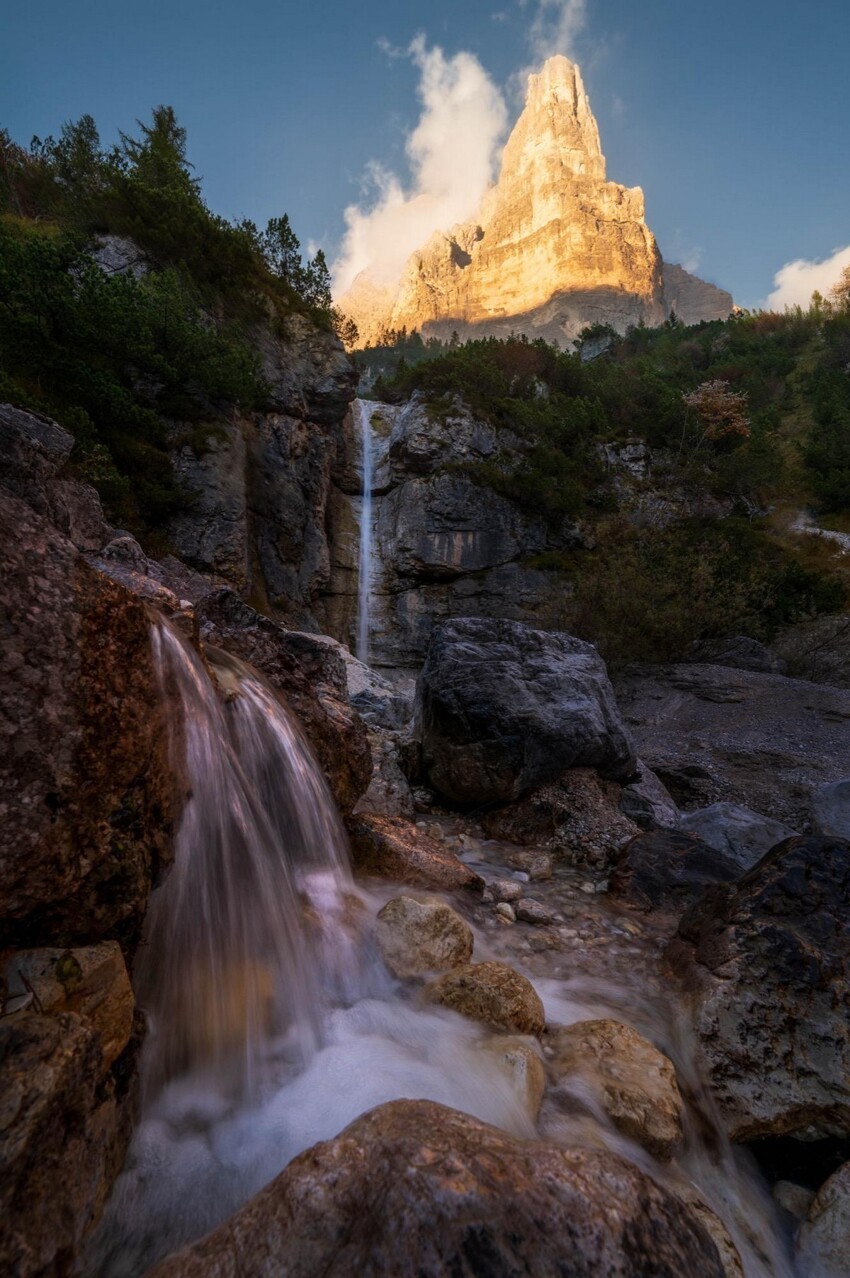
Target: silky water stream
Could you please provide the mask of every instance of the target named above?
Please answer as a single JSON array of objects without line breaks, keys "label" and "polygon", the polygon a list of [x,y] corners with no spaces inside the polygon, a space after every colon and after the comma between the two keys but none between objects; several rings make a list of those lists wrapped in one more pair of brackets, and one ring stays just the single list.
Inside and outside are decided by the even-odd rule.
[{"label": "silky water stream", "polygon": [[[722,1140],[705,1097],[693,1107],[685,1150],[672,1167],[663,1168],[576,1097],[567,1110],[547,1099],[537,1124],[499,1054],[482,1050],[491,1037],[486,1030],[451,1013],[419,1006],[415,994],[390,978],[372,948],[369,933],[374,912],[398,889],[366,889],[351,879],[345,835],[324,779],[295,722],[258,674],[231,657],[206,650],[206,664],[166,623],[156,623],[152,640],[163,692],[181,726],[175,746],[188,789],[172,869],[152,898],[134,979],[149,1028],[143,1052],[143,1110],[125,1166],[88,1253],[88,1278],[135,1278],[162,1256],[215,1227],[301,1151],[336,1134],[358,1115],[390,1099],[422,1097],[462,1110],[513,1134],[615,1149],[676,1190],[705,1200],[732,1230],[749,1278],[792,1278],[769,1198],[754,1173]],[[597,964],[598,948],[571,939],[563,954],[523,956],[516,948],[522,929],[500,929],[481,905],[466,908],[476,935],[475,958],[504,957],[533,978],[553,1023],[608,1015],[635,1025],[668,1052],[693,1098],[702,1095],[689,1043],[677,1026],[676,1010],[651,976],[652,954],[609,921],[617,936],[626,938],[618,972],[615,944],[604,949],[609,968]],[[478,868],[485,878],[504,877],[500,848],[485,846]],[[604,910],[595,911],[599,929],[610,926]],[[569,901],[569,876],[555,887]]]}]

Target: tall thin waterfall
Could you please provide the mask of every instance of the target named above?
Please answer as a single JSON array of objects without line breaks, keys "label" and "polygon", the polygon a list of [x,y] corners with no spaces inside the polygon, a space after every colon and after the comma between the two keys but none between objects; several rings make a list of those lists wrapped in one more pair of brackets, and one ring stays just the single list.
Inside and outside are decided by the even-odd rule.
[{"label": "tall thin waterfall", "polygon": [[373,469],[373,447],[371,423],[371,405],[367,402],[356,398],[353,407],[356,421],[358,422],[361,440],[362,476],[362,498],[360,515],[358,601],[356,643],[356,656],[363,662],[368,664],[369,656],[371,617],[372,546],[373,538],[372,503]]},{"label": "tall thin waterfall", "polygon": [[182,759],[190,789],[178,832],[174,867],[152,897],[137,976],[138,997],[149,1018],[151,1034],[146,1056],[147,1081],[154,1087],[175,1073],[203,1064],[242,1068],[246,1081],[253,1081],[259,1051],[270,1034],[287,1033],[297,1054],[306,1059],[320,1042],[323,997],[339,997],[358,967],[344,918],[351,886],[345,837],[331,796],[307,744],[279,701],[254,672],[225,654],[206,651],[223,699],[199,657],[164,623],[154,627],[154,653],[164,693],[180,705]]}]

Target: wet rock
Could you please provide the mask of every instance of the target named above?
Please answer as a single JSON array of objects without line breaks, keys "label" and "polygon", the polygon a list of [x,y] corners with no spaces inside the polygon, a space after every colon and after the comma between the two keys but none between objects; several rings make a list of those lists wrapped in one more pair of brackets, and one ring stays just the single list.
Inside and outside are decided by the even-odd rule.
[{"label": "wet rock", "polygon": [[393,816],[412,817],[415,811],[414,800],[410,785],[401,767],[399,743],[391,734],[370,732],[369,739],[373,768],[371,780],[365,792],[358,801],[355,810],[355,814],[368,813]]},{"label": "wet rock", "polygon": [[680,1278],[684,1274],[723,1278],[723,1269],[709,1235],[683,1204],[626,1161],[606,1152],[563,1149],[549,1143],[520,1141],[463,1114],[426,1101],[396,1101],[358,1119],[338,1136],[298,1156],[276,1180],[210,1236],[159,1265],[150,1278],[259,1278],[280,1271],[281,1256],[285,1256],[287,1278],[342,1277],[356,1273],[375,1278],[414,1278],[418,1275],[496,1275],[517,1278],[530,1273],[588,1278],[617,1274],[621,1278]]},{"label": "wet rock", "polygon": [[570,1093],[579,1082],[578,1096],[582,1096],[584,1088],[590,1088],[594,1098],[617,1128],[662,1161],[669,1161],[683,1138],[683,1103],[672,1063],[651,1043],[631,1027],[610,1019],[585,1021],[553,1031],[547,1036],[553,1049],[549,1064],[550,1074],[557,1087]]},{"label": "wet rock", "polygon": [[512,924],[516,922],[516,913],[514,907],[510,903],[502,901],[496,905],[496,914],[507,923]]},{"label": "wet rock", "polygon": [[642,759],[658,774],[679,805],[687,808],[725,801],[766,813],[791,829],[803,830],[809,818],[810,795],[826,782],[845,779],[850,751],[850,690],[768,674],[703,664],[635,668],[617,680],[617,699]]},{"label": "wet rock", "polygon": [[679,937],[668,949],[671,964],[696,986],[696,1030],[712,1087],[733,1140],[745,1140],[768,1136],[796,1135],[803,1139],[850,1135],[850,1024],[846,1011],[850,989],[850,843],[813,836],[792,838],[774,848],[735,885],[713,888],[680,920]]},{"label": "wet rock", "polygon": [[819,1278],[846,1278],[850,1264],[850,1163],[846,1163],[831,1176],[820,1189],[809,1209],[806,1221],[801,1228],[797,1237],[796,1258],[799,1273]]},{"label": "wet rock", "polygon": [[404,896],[392,899],[378,913],[374,936],[385,964],[393,975],[403,979],[425,975],[431,972],[442,972],[468,962],[473,952],[473,934],[465,920],[452,908],[437,899],[422,900]]},{"label": "wet rock", "polygon": [[96,1034],[102,1055],[102,1069],[108,1070],[125,1049],[133,1032],[134,1000],[121,949],[116,942],[105,942],[97,946],[65,950],[47,949],[9,952],[3,956],[0,977],[6,991],[4,1013],[6,1017],[23,1015],[21,1009],[41,1014],[76,1013]]},{"label": "wet rock", "polygon": [[447,1007],[469,1018],[483,1023],[493,1028],[522,1034],[539,1035],[545,1027],[545,1015],[542,1003],[530,981],[508,965],[500,962],[490,961],[476,964],[469,964],[456,968],[425,987],[424,994],[427,1001]]},{"label": "wet rock", "polygon": [[602,660],[592,646],[565,634],[545,633],[515,622],[468,619],[447,622],[434,629],[417,689],[424,766],[431,785],[456,802],[504,802],[557,777],[571,766],[594,766],[607,776],[626,777],[634,771],[635,761],[631,742],[622,722]]},{"label": "wet rock", "polygon": [[546,1087],[546,1076],[538,1045],[532,1041],[501,1035],[484,1040],[480,1048],[497,1061],[510,1079],[527,1112],[534,1122],[538,1117]]},{"label": "wet rock", "polygon": [[812,824],[815,831],[823,836],[850,840],[850,779],[833,782],[820,788],[812,794],[811,811]]},{"label": "wet rock", "polygon": [[800,1221],[805,1220],[816,1195],[814,1190],[787,1180],[781,1180],[772,1186],[772,1195],[775,1201],[790,1215]]},{"label": "wet rock", "polygon": [[779,822],[737,805],[729,803],[718,803],[681,815],[679,829],[694,835],[744,871],[752,867],[768,850],[796,833]]},{"label": "wet rock", "polygon": [[609,879],[609,893],[640,910],[661,909],[680,912],[700,897],[705,888],[720,883],[732,883],[741,875],[738,865],[692,835],[676,831],[658,830],[636,836],[619,856]]},{"label": "wet rock", "polygon": [[522,884],[515,880],[496,880],[488,884],[488,889],[494,901],[501,902],[516,902],[523,894]]},{"label": "wet rock", "polygon": [[562,861],[579,866],[608,867],[626,843],[638,833],[638,827],[620,811],[621,788],[616,783],[604,780],[591,768],[573,768],[557,780],[515,803],[485,814],[481,821],[490,836],[515,842],[545,846]]},{"label": "wet rock", "polygon": [[249,607],[230,589],[221,589],[206,596],[196,607],[196,618],[201,640],[234,654],[257,668],[293,710],[317,756],[341,813],[349,814],[369,784],[373,770],[366,727],[349,703],[345,666],[334,646],[323,643],[320,637],[287,630]]},{"label": "wet rock", "polygon": [[642,829],[651,830],[662,828],[675,828],[679,821],[679,810],[671,795],[661,781],[642,760],[638,758],[636,770],[640,779],[630,783],[621,790],[620,808],[624,815]]},{"label": "wet rock", "polygon": [[0,946],[85,945],[112,937],[130,953],[138,938],[150,887],[172,856],[171,833],[178,809],[177,781],[170,757],[168,728],[153,665],[148,614],[138,599],[90,566],[71,543],[32,510],[0,489],[0,541],[5,549],[2,635],[0,642],[0,836],[4,852],[0,866]]},{"label": "wet rock", "polygon": [[106,1076],[97,1033],[77,1015],[64,1013],[55,1016],[33,1015],[6,1017],[0,1023],[0,1272],[22,1278],[75,1272],[82,1242],[98,1220],[115,1177],[120,1170],[131,1135],[135,1047],[133,1043]]},{"label": "wet rock", "polygon": [[546,925],[555,922],[555,914],[541,902],[530,898],[521,898],[514,906],[516,918],[520,921],[536,925]]},{"label": "wet rock", "polygon": [[723,1222],[711,1208],[694,1193],[688,1193],[681,1196],[691,1212],[702,1225],[716,1246],[725,1278],[746,1278],[745,1272],[741,1256],[729,1232]]},{"label": "wet rock", "polygon": [[520,851],[511,854],[508,859],[509,866],[513,869],[523,871],[530,881],[544,881],[552,878],[553,864],[552,858],[548,853],[537,851]]},{"label": "wet rock", "polygon": [[73,436],[52,419],[5,404],[0,404],[0,484],[47,520],[79,550],[96,551],[110,538],[110,529],[104,517],[99,497],[91,486],[74,479],[70,466],[70,457],[74,442]]},{"label": "wet rock", "polygon": [[405,818],[364,814],[352,818],[349,827],[354,865],[359,872],[404,883],[446,890],[469,888],[477,892],[483,891],[483,880],[449,851]]}]

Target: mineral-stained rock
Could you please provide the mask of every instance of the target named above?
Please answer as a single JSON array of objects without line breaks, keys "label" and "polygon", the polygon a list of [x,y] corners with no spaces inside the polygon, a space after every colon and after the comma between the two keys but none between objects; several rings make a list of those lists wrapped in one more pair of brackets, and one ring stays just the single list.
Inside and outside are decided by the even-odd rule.
[{"label": "mineral-stained rock", "polygon": [[712,888],[680,921],[680,938],[668,950],[672,964],[697,982],[696,1030],[713,1089],[733,1140],[796,1134],[802,1138],[850,1135],[850,1023],[847,1012],[850,987],[850,843],[813,836],[792,838],[777,846],[733,886]]},{"label": "mineral-stained rock", "polygon": [[734,804],[722,802],[681,815],[680,829],[694,835],[738,866],[742,872],[750,868],[771,848],[793,835],[794,831],[775,820]]},{"label": "mineral-stained rock", "polygon": [[0,491],[0,542],[4,547],[3,617],[0,641],[0,821],[4,854],[0,866],[0,945],[85,945],[112,937],[131,950],[137,940],[152,881],[171,857],[171,831],[178,806],[166,721],[152,661],[149,618],[139,600],[88,565],[71,544],[26,505]]},{"label": "mineral-stained rock", "polygon": [[6,1015],[14,1015],[13,1008],[21,1004],[45,1014],[75,1012],[97,1035],[103,1059],[103,1070],[109,1069],[126,1047],[133,1031],[134,999],[121,950],[117,942],[105,942],[100,945],[69,950],[51,949],[6,952],[0,964],[0,978],[5,980],[7,992]]},{"label": "mineral-stained rock", "polygon": [[424,992],[426,1000],[449,1008],[471,1019],[479,1021],[493,1028],[521,1034],[539,1035],[545,1027],[545,1014],[542,1002],[531,983],[513,968],[501,962],[489,961],[457,967],[426,986]]},{"label": "mineral-stained rock", "polygon": [[483,888],[483,880],[449,851],[406,818],[362,814],[351,819],[349,827],[354,865],[359,872],[410,884],[445,890],[468,887],[479,893]]},{"label": "mineral-stained rock", "polygon": [[468,925],[454,909],[439,900],[418,900],[406,895],[391,899],[379,912],[374,935],[385,964],[394,975],[400,978],[422,976],[433,971],[444,971],[468,962],[473,951],[473,934]]},{"label": "mineral-stained rock", "polygon": [[607,867],[627,842],[637,834],[638,828],[620,809],[621,787],[614,782],[603,780],[592,768],[571,768],[559,779],[541,787],[515,803],[492,810],[483,816],[482,823],[489,836],[526,844],[544,845],[561,861],[580,866]]},{"label": "mineral-stained rock", "polygon": [[433,631],[417,691],[424,765],[431,785],[451,799],[460,803],[505,802],[562,774],[567,768],[584,765],[616,778],[630,776],[636,764],[630,738],[621,720],[602,660],[592,646],[563,633],[545,633],[515,622],[467,619],[445,622]]},{"label": "mineral-stained rock", "polygon": [[734,882],[741,874],[740,868],[728,858],[690,834],[668,830],[657,830],[642,834],[633,839],[620,854],[609,879],[609,893],[641,910],[663,909],[680,912],[700,897],[705,888],[714,884]]},{"label": "mineral-stained rock", "polygon": [[230,589],[220,589],[200,600],[195,613],[202,641],[227,650],[259,669],[275,690],[281,692],[299,720],[317,756],[342,814],[349,813],[370,782],[372,767],[366,727],[349,703],[345,665],[334,646],[323,643],[320,637],[287,630],[249,607]]},{"label": "mineral-stained rock", "polygon": [[799,1273],[819,1278],[846,1278],[850,1264],[850,1163],[846,1163],[830,1177],[820,1189],[809,1209],[808,1216],[797,1237],[796,1259]]},{"label": "mineral-stained rock", "polygon": [[545,1070],[541,1059],[539,1046],[531,1040],[520,1037],[514,1038],[504,1035],[486,1038],[479,1046],[503,1068],[523,1102],[526,1109],[533,1121],[537,1119],[545,1092],[546,1084]]},{"label": "mineral-stained rock", "polygon": [[131,1133],[135,1041],[106,1077],[97,1034],[77,1015],[65,1013],[54,1016],[28,1014],[0,1019],[0,1272],[21,1278],[74,1273],[81,1243],[96,1222],[124,1158]]},{"label": "mineral-stained rock", "polygon": [[340,1135],[305,1152],[237,1214],[207,1238],[158,1265],[150,1278],[272,1278],[311,1278],[320,1273],[330,1278],[413,1278],[444,1274],[464,1278],[485,1275],[521,1278],[530,1274],[594,1278],[615,1274],[621,1278],[680,1278],[684,1274],[724,1278],[715,1245],[687,1207],[631,1164],[607,1152],[563,1149],[548,1143],[519,1141],[468,1116],[425,1101],[396,1101],[359,1118]]},{"label": "mineral-stained rock", "polygon": [[549,1063],[550,1073],[558,1087],[569,1089],[578,1080],[592,1091],[597,1101],[616,1127],[664,1162],[672,1157],[683,1136],[683,1103],[672,1062],[632,1027],[613,1020],[590,1020],[552,1031],[547,1036],[554,1051]]}]

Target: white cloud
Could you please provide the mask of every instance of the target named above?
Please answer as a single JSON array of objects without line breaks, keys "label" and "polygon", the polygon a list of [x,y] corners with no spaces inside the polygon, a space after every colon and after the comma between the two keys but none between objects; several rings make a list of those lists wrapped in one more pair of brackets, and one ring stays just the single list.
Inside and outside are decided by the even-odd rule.
[{"label": "white cloud", "polygon": [[538,0],[536,11],[529,33],[529,41],[534,56],[539,62],[555,54],[563,54],[571,58],[575,58],[575,41],[585,27],[587,15],[587,0]]},{"label": "white cloud", "polygon": [[507,113],[503,97],[477,59],[465,51],[448,58],[440,47],[428,47],[424,36],[417,36],[407,51],[420,72],[418,94],[423,106],[418,122],[405,144],[412,178],[406,186],[399,177],[374,162],[367,169],[368,186],[376,193],[370,208],[352,203],[345,211],[346,232],[333,271],[337,296],[346,290],[360,271],[371,266],[387,284],[397,279],[408,257],[437,229],[447,229],[473,215],[492,177],[507,124]]},{"label": "white cloud", "polygon": [[850,266],[850,245],[835,251],[831,256],[821,261],[800,259],[787,263],[774,276],[774,289],[763,304],[767,310],[778,311],[797,305],[808,307],[813,292],[817,290],[824,296],[838,283],[844,269]]}]

